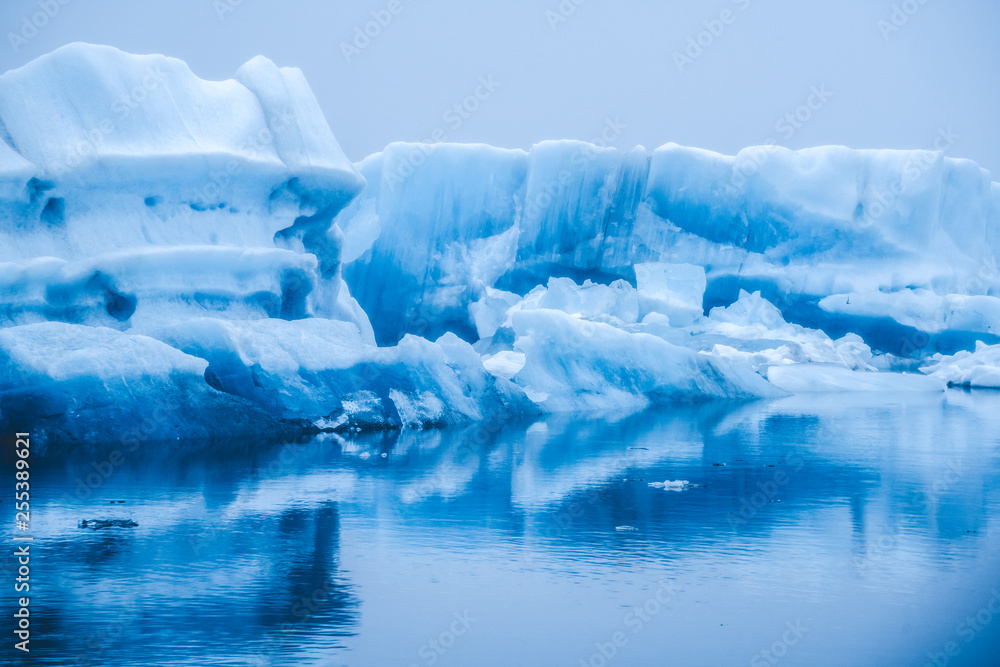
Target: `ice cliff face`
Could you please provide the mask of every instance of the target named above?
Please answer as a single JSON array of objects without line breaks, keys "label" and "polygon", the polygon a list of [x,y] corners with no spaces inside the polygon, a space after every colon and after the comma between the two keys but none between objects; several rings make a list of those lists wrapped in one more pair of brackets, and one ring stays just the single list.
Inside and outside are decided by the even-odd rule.
[{"label": "ice cliff face", "polygon": [[[390,343],[406,332],[459,330],[474,341],[469,307],[493,288],[523,294],[552,275],[605,282],[621,277],[635,285],[637,262],[691,263],[706,268],[706,308],[736,301],[740,290],[761,291],[789,320],[838,334],[861,333],[878,349],[904,356],[971,346],[977,338],[1000,342],[997,253],[1000,248],[1000,186],[974,163],[926,151],[869,151],[832,147],[795,151],[772,147],[749,148],[734,157],[669,144],[649,154],[640,148],[625,154],[574,141],[541,142],[526,153],[479,146],[394,144],[357,165],[370,186],[336,218],[346,237],[345,275],[354,293],[370,316],[379,340]],[[375,308],[384,278],[409,287],[395,295],[392,309]]]},{"label": "ice cliff face", "polygon": [[[342,152],[301,73],[255,57],[226,82],[203,81],[175,58],[131,55],[109,48],[73,43],[0,78],[0,423],[63,441],[136,437],[142,440],[322,429],[423,427],[484,420],[494,429],[511,417],[549,411],[631,410],[679,400],[760,398],[816,389],[940,391],[946,384],[994,384],[1000,285],[1000,186],[975,164],[926,151],[750,148],[733,157],[673,145],[625,152],[572,141],[545,141],[526,152],[473,145],[397,143],[353,166]],[[891,373],[924,366],[930,377]]]}]

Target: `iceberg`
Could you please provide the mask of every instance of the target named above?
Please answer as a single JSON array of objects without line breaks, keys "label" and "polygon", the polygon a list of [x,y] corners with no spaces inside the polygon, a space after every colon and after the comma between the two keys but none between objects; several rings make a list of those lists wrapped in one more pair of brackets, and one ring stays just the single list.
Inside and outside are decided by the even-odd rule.
[{"label": "iceberg", "polygon": [[0,422],[66,444],[137,437],[139,441],[324,431],[421,428],[480,422],[495,430],[507,420],[559,412],[626,413],[653,405],[688,401],[761,399],[815,391],[942,391],[946,385],[998,386],[1000,337],[1000,185],[974,163],[929,151],[749,148],[732,157],[674,144],[625,152],[576,141],[544,141],[525,151],[480,145],[395,143],[355,164],[346,158],[301,71],[256,56],[225,81],[203,81],[178,59],[73,43],[0,76]]},{"label": "iceberg", "polygon": [[0,420],[31,420],[38,436],[71,441],[115,440],[160,401],[185,408],[158,422],[144,440],[286,432],[291,429],[416,428],[520,414],[533,409],[521,392],[488,374],[469,344],[445,335],[435,342],[409,337],[389,348],[377,348],[371,324],[341,277],[344,237],[332,220],[364,187],[366,182],[342,152],[301,72],[254,57],[229,81],[209,82],[196,77],[182,61],[162,56],[134,56],[109,47],[71,44],[0,77],[0,248],[0,321],[3,381],[0,385]]},{"label": "iceberg", "polygon": [[[522,295],[554,276],[605,284],[621,278],[640,289],[645,309],[658,298],[651,266],[660,263],[701,267],[705,272],[704,311],[736,302],[741,291],[762,293],[788,322],[825,331],[836,338],[855,332],[877,351],[899,356],[928,355],[972,348],[976,339],[1000,343],[992,327],[1000,282],[997,260],[1000,185],[974,163],[932,151],[856,150],[833,146],[794,151],[776,147],[747,148],[735,157],[669,144],[648,154],[642,147],[626,153],[572,141],[546,141],[524,151],[451,144],[393,144],[357,165],[370,185],[336,219],[353,251],[345,260],[345,279],[372,320],[378,341],[391,343],[405,334],[447,328],[472,341],[479,335],[471,308],[497,290]],[[406,286],[389,312],[380,314],[378,284],[387,279]],[[677,323],[687,323],[698,314],[677,277],[673,300],[689,307]]]}]

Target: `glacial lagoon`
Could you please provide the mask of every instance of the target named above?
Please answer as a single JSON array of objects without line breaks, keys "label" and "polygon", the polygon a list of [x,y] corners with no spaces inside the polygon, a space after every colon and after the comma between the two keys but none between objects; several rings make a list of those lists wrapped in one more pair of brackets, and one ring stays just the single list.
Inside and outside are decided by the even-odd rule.
[{"label": "glacial lagoon", "polygon": [[[369,665],[373,666],[606,665],[996,665],[1000,656],[1000,393],[951,390],[944,393],[899,395],[820,394],[738,404],[715,402],[638,413],[457,429],[321,436],[302,442],[148,444],[114,457],[112,444],[32,460],[31,665]],[[138,526],[80,527],[81,519],[132,519]],[[11,581],[16,567],[9,556],[3,564]]]}]

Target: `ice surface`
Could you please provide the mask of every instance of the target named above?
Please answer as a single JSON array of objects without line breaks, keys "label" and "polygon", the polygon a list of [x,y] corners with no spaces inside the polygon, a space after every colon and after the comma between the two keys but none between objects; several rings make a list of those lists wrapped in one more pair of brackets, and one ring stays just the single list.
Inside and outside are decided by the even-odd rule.
[{"label": "ice surface", "polygon": [[477,346],[487,357],[487,368],[504,377],[511,376],[511,371],[523,363],[523,355],[516,352],[518,335],[511,322],[517,313],[542,308],[560,311],[576,319],[607,323],[627,333],[651,334],[675,345],[691,348],[706,355],[747,365],[753,370],[763,372],[771,365],[813,362],[836,364],[852,370],[874,370],[872,352],[859,336],[850,333],[835,341],[823,332],[785,322],[777,308],[758,293],[741,292],[739,300],[730,306],[713,308],[708,317],[699,317],[688,327],[675,326],[667,315],[652,312],[637,323],[634,312],[639,292],[621,279],[608,286],[596,285],[587,280],[581,286],[566,278],[552,278],[546,287],[537,287],[516,304],[507,307],[505,315],[493,314],[493,319],[500,322],[491,337],[478,342]]},{"label": "ice surface", "polygon": [[936,379],[918,375],[882,372],[853,371],[840,366],[813,363],[775,366],[768,368],[767,379],[776,386],[793,393],[838,392],[939,392],[945,390],[945,383]]},{"label": "ice surface", "polygon": [[[509,268],[517,252],[517,231],[514,226],[517,202],[515,194],[525,179],[526,153],[481,146],[390,144],[382,153],[362,161],[357,167],[369,184],[359,197],[335,219],[345,236],[345,275],[354,295],[371,318],[380,343],[395,343],[405,333],[435,336],[451,330],[475,340],[474,328],[468,306],[483,296]],[[390,293],[383,287],[393,285]]]},{"label": "ice surface", "polygon": [[1000,388],[1000,345],[988,345],[979,342],[974,352],[963,351],[951,356],[935,355],[921,371],[936,379],[946,382],[950,385],[967,387]]},{"label": "ice surface", "polygon": [[314,318],[291,322],[278,319],[238,321],[201,318],[156,328],[148,333],[176,348],[208,362],[204,380],[221,391],[245,398],[282,419],[307,419],[320,428],[422,428],[494,418],[506,419],[536,411],[519,389],[486,373],[478,354],[468,344],[449,333],[436,342],[407,335],[396,347],[377,348],[352,323]]},{"label": "ice surface", "polygon": [[715,398],[744,399],[784,395],[747,366],[700,354],[688,348],[678,346],[650,334],[628,332],[608,324],[583,320],[556,310],[536,309],[516,312],[511,316],[515,338],[514,349],[525,356],[525,365],[513,378],[514,382],[523,387],[530,398],[549,411],[640,409],[654,403]]},{"label": "ice surface", "polygon": [[651,313],[659,313],[667,316],[671,324],[678,326],[686,326],[691,324],[703,314],[703,301],[706,284],[704,267],[687,264],[643,263],[634,265],[635,270],[641,318]]},{"label": "ice surface", "polygon": [[195,76],[183,61],[159,55],[135,56],[110,47],[73,43],[0,76],[0,112],[8,144],[36,168],[38,178],[115,190],[127,184],[134,196],[140,184],[179,188],[216,181],[212,168],[221,166],[230,178],[215,183],[222,197],[235,182],[257,178],[273,187],[295,177],[303,192],[316,199],[316,207],[347,204],[364,184],[337,144],[300,70],[278,67],[260,56],[243,65],[233,81],[205,81]]},{"label": "ice surface", "polygon": [[71,262],[52,257],[0,264],[0,318],[15,323],[52,320],[82,322],[119,327],[126,323],[189,317],[214,312],[237,318],[281,317],[294,320],[310,315],[337,314],[370,332],[364,314],[353,310],[353,302],[338,303],[336,296],[325,294],[316,256],[274,248],[245,248],[214,246],[182,246],[174,247],[139,248]]},{"label": "ice surface", "polygon": [[550,278],[545,286],[536,287],[507,311],[507,320],[515,312],[523,310],[548,309],[561,311],[580,319],[609,323],[620,327],[636,323],[639,316],[639,303],[637,291],[624,280],[617,280],[608,285],[596,284],[586,279],[581,286],[568,278]]},{"label": "ice surface", "polygon": [[872,318],[889,317],[903,325],[912,327],[927,333],[940,333],[946,331],[960,331],[994,335],[1000,333],[1000,299],[994,296],[958,294],[937,294],[930,290],[921,288],[889,292],[837,294],[826,297],[819,302],[819,307],[827,312],[851,316]]},{"label": "ice surface", "polygon": [[207,362],[148,337],[127,334],[108,328],[49,322],[0,329],[0,420],[14,420],[38,436],[40,443],[59,442],[117,441],[131,449],[148,441],[219,436],[271,436],[294,432],[293,428],[238,397],[215,390],[203,380]]},{"label": "ice surface", "polygon": [[873,357],[871,350],[858,335],[850,333],[835,341],[823,332],[786,322],[777,308],[757,292],[751,294],[741,290],[738,300],[730,306],[713,308],[708,316],[689,328],[694,340],[701,348],[723,357],[748,363],[756,370],[763,371],[767,366],[809,362],[835,364],[851,370],[874,370],[871,364]]},{"label": "ice surface", "polygon": [[[340,149],[300,71],[255,58],[240,69],[235,80],[212,82],[197,78],[182,61],[157,55],[135,56],[104,45],[70,44],[0,77],[0,118],[4,141],[0,148],[0,263],[31,262],[51,256],[76,262],[68,271],[83,271],[90,260],[116,252],[153,262],[147,285],[163,275],[167,289],[182,281],[204,288],[226,270],[238,281],[262,266],[257,260],[236,271],[241,252],[222,248],[268,248],[273,259],[275,245],[312,255],[311,306],[318,315],[366,319],[340,281],[339,232],[329,222],[362,188],[365,183]],[[127,282],[129,278],[102,271],[98,282]],[[197,264],[217,264],[199,276],[186,274]],[[143,255],[139,249],[168,248],[170,253]],[[216,263],[203,246],[219,246]],[[12,274],[20,270],[1,263],[0,273]],[[273,261],[273,274],[290,260]],[[298,268],[287,279],[303,282]],[[43,284],[32,287],[35,293],[50,286]]]}]

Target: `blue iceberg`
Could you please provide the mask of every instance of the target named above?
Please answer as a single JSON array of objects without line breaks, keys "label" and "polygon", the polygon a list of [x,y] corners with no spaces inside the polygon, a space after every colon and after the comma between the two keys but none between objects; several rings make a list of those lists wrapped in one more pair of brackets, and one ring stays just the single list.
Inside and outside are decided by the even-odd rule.
[{"label": "blue iceberg", "polygon": [[315,431],[422,428],[576,411],[631,411],[678,401],[767,398],[808,391],[943,391],[946,385],[998,386],[1000,185],[974,163],[930,151],[749,148],[732,157],[674,144],[625,152],[575,141],[545,141],[525,151],[479,145],[395,143],[354,165],[345,157],[301,72],[255,57],[227,81],[204,81],[173,57],[129,55],[111,47],[71,44],[0,77],[0,420],[5,428],[32,428],[37,437],[69,443],[130,437],[139,423],[142,441]]}]

